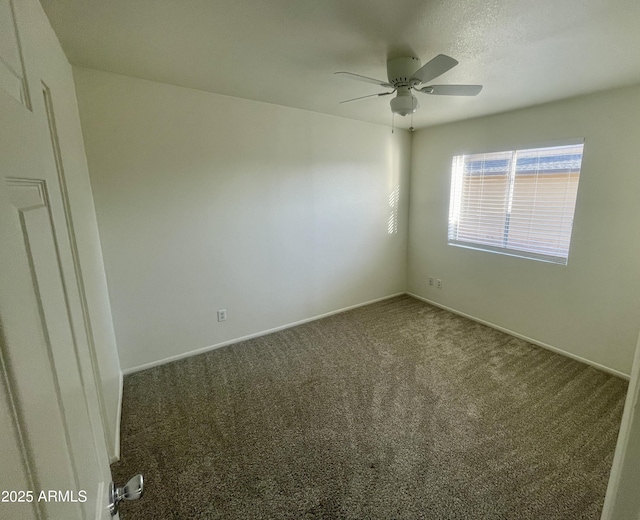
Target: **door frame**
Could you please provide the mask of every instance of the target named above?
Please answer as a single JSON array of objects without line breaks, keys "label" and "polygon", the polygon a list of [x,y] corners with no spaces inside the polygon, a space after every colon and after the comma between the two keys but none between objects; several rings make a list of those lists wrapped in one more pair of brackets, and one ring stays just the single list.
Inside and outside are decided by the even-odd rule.
[{"label": "door frame", "polygon": [[601,520],[632,520],[640,519],[640,490],[639,486],[640,478],[640,335],[637,344],[618,438],[602,513]]},{"label": "door frame", "polygon": [[[77,241],[73,220],[62,155],[56,123],[54,95],[46,82],[41,79],[40,86],[44,101],[44,110],[51,139],[52,151],[58,182],[66,232],[68,238],[70,258],[73,269],[74,278],[70,283],[75,282],[75,288],[67,287],[67,290],[74,290],[78,297],[77,314],[77,326],[76,335],[81,335],[86,341],[91,362],[91,370],[93,374],[93,382],[99,407],[104,440],[109,455],[116,453],[116,447],[109,433],[105,400],[102,388],[99,383],[101,379],[99,363],[97,358],[95,341],[88,304]],[[89,391],[85,387],[85,392]]]}]

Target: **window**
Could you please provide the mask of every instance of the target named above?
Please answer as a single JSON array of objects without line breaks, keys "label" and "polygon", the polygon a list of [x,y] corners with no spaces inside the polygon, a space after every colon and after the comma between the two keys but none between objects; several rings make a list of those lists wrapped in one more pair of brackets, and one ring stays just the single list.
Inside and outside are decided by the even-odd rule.
[{"label": "window", "polygon": [[448,244],[563,264],[567,264],[582,157],[583,143],[550,147],[457,156],[453,158],[448,237]]}]

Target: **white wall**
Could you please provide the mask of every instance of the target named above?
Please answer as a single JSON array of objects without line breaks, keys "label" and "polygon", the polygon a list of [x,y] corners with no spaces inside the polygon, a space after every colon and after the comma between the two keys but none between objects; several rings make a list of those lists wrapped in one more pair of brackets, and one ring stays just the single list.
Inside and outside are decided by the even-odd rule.
[{"label": "white wall", "polygon": [[[424,129],[415,133],[413,140],[408,263],[408,290],[425,298],[614,370],[629,374],[637,336],[640,311],[640,164],[637,151],[640,146],[640,87],[605,92],[498,115]],[[568,266],[564,266],[447,246],[447,227],[451,165],[452,156],[464,153],[515,149],[553,140],[584,136],[585,146]],[[428,286],[428,276],[443,279],[443,289]]]},{"label": "white wall", "polygon": [[[213,345],[404,291],[406,287],[406,220],[410,150],[410,134],[386,127],[90,70],[77,68],[74,72],[121,362],[125,372]],[[398,233],[389,233],[388,224],[393,211],[388,199],[399,185]],[[227,309],[227,322],[217,323],[216,310]]]},{"label": "white wall", "polygon": [[[28,77],[31,98],[35,104],[42,105],[42,82],[46,83],[50,90],[61,157],[61,173],[66,190],[70,215],[69,229],[76,243],[79,274],[86,299],[84,303],[89,326],[88,338],[94,364],[94,373],[98,382],[108,450],[112,459],[118,456],[119,430],[119,401],[121,386],[121,373],[112,321],[109,299],[93,200],[79,118],[72,70],[38,1],[20,4],[21,15],[25,17],[29,32],[22,35],[24,51],[39,72],[39,77]],[[42,117],[46,126],[46,116],[36,110],[33,117]],[[52,160],[49,154],[45,160]],[[49,146],[48,154],[52,153]]]}]

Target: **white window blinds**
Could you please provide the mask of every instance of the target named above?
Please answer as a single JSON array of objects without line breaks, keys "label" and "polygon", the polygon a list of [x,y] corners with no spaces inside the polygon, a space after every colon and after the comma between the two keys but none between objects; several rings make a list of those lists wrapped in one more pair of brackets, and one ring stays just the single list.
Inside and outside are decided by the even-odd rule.
[{"label": "white window blinds", "polygon": [[448,238],[450,244],[548,261],[563,264],[567,264],[582,157],[583,143],[559,146],[501,152],[457,156],[453,158]]}]

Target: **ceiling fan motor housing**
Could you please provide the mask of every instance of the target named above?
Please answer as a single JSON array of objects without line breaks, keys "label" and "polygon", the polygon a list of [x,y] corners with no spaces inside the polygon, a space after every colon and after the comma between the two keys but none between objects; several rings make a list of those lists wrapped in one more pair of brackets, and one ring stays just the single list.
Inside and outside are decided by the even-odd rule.
[{"label": "ceiling fan motor housing", "polygon": [[[411,83],[411,79],[413,75],[422,65],[421,60],[414,57],[400,57],[392,59],[387,62],[387,70],[388,80],[394,87],[409,86],[414,86]],[[420,81],[415,81],[416,85]]]},{"label": "ceiling fan motor housing", "polygon": [[412,81],[413,74],[423,65],[418,58],[412,57],[400,57],[392,59],[387,62],[387,68],[388,80],[397,90],[397,95],[390,103],[392,112],[399,115],[404,116],[415,113],[419,106],[418,101],[411,93],[411,87],[420,83],[417,79]]}]

